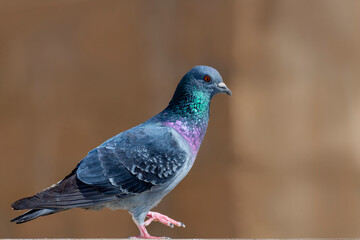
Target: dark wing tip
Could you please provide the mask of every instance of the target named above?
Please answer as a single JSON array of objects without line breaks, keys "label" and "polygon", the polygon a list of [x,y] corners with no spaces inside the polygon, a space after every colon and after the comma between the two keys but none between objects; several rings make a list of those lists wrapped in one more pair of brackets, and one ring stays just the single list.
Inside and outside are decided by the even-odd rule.
[{"label": "dark wing tip", "polygon": [[18,200],[11,204],[12,209],[15,210],[19,210],[30,209],[31,207],[29,205],[31,201],[32,197],[25,197],[27,198],[23,198]]}]

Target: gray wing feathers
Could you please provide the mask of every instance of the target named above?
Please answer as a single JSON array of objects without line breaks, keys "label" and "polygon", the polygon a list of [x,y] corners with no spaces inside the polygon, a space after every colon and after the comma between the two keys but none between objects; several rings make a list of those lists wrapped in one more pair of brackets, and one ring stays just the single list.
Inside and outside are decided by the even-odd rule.
[{"label": "gray wing feathers", "polygon": [[152,128],[137,127],[124,132],[109,140],[89,153],[87,157],[80,163],[77,172],[78,178],[85,183],[91,185],[113,190],[117,189],[119,195],[126,194],[135,194],[150,190],[153,186],[157,186],[165,184],[172,180],[183,166],[188,158],[188,152],[180,145],[176,135],[167,127],[156,127]]}]

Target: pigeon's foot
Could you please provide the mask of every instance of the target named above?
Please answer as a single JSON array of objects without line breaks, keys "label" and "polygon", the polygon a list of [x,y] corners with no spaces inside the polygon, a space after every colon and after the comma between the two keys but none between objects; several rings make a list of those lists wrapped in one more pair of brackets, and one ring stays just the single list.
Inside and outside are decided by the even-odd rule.
[{"label": "pigeon's foot", "polygon": [[165,215],[155,212],[149,211],[147,215],[147,216],[149,219],[144,222],[144,226],[148,226],[151,222],[155,221],[159,221],[159,222],[172,228],[175,226],[182,227],[186,228],[185,227],[185,224],[184,224],[180,222],[170,218]]},{"label": "pigeon's foot", "polygon": [[186,226],[182,223],[172,219],[162,214],[155,212],[148,211],[147,217],[150,218],[146,220],[143,225],[141,225],[137,224],[138,227],[140,232],[140,236],[132,237],[130,238],[150,239],[171,239],[167,237],[159,237],[151,236],[147,231],[146,226],[148,226],[151,222],[156,221],[158,221],[163,224],[169,226],[173,228],[175,226],[181,227],[185,227]]},{"label": "pigeon's foot", "polygon": [[129,238],[133,239],[137,239],[135,238],[142,239],[171,239],[167,237],[161,237],[151,236],[147,231],[145,227],[145,225],[138,225],[138,227],[140,231],[140,236],[132,237]]}]

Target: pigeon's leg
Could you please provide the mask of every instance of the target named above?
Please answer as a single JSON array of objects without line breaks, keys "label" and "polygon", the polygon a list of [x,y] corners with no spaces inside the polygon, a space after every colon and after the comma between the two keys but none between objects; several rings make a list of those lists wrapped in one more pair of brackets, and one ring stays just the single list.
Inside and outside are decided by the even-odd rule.
[{"label": "pigeon's leg", "polygon": [[170,218],[165,215],[155,212],[149,211],[147,215],[147,216],[149,219],[144,222],[144,226],[148,226],[151,222],[156,221],[158,221],[163,224],[173,228],[175,226],[181,227],[185,227],[185,224],[182,223]]}]

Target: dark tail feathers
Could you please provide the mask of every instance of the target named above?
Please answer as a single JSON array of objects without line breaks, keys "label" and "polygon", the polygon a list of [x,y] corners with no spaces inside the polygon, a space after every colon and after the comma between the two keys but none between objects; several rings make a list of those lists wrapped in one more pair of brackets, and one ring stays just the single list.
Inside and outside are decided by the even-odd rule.
[{"label": "dark tail feathers", "polygon": [[32,220],[37,218],[41,216],[44,216],[56,213],[61,211],[68,210],[66,209],[31,209],[23,214],[11,220],[11,222],[14,222],[18,224],[24,223]]}]

